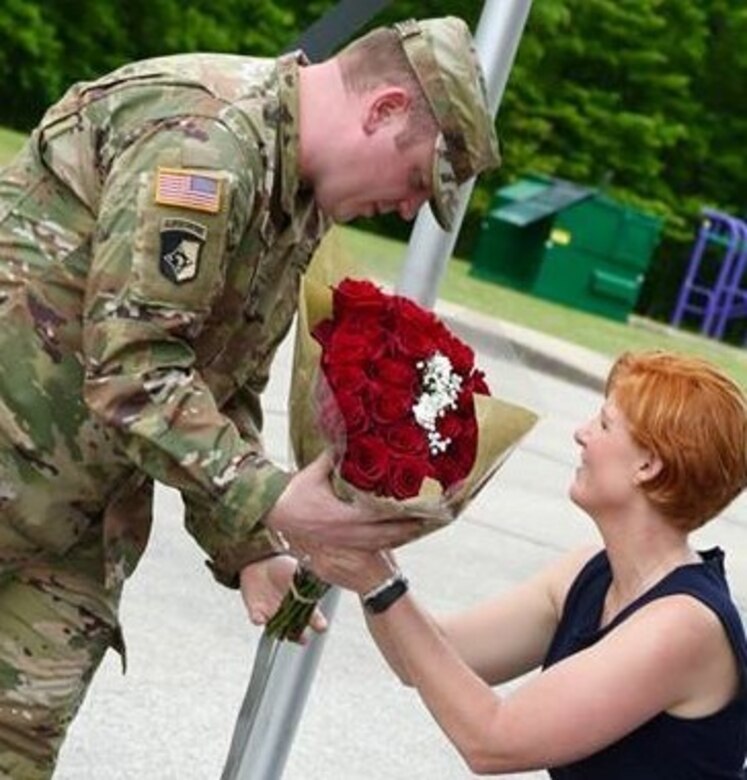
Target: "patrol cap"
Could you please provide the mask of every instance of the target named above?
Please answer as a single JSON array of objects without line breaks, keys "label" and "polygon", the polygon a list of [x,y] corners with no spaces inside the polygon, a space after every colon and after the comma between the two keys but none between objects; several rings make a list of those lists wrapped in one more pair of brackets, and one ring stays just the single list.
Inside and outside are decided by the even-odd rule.
[{"label": "patrol cap", "polygon": [[403,21],[394,25],[410,64],[433,112],[440,129],[433,162],[431,209],[439,225],[446,231],[453,227],[458,186],[484,170],[500,165],[500,156],[493,118],[488,107],[483,73],[476,54],[469,29],[464,21],[456,17],[444,17],[435,19]]}]

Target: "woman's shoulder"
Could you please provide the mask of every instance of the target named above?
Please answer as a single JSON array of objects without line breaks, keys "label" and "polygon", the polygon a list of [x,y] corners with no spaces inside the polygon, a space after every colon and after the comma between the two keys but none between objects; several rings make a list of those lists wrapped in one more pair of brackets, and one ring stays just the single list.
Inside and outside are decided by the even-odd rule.
[{"label": "woman's shoulder", "polygon": [[694,718],[705,717],[718,711],[732,701],[738,692],[743,666],[720,616],[708,605],[689,592],[677,592],[644,604],[623,625],[633,644],[645,642],[651,645],[651,653],[661,667],[680,672],[679,698],[666,710],[677,717]]},{"label": "woman's shoulder", "polygon": [[731,595],[726,576],[723,552],[719,547],[700,552],[701,562],[680,567],[654,589],[651,595],[651,601],[664,601],[671,609],[676,606],[680,619],[701,623],[701,629],[705,631],[720,645],[726,644],[736,658],[742,674],[747,676],[747,639],[739,610]]}]

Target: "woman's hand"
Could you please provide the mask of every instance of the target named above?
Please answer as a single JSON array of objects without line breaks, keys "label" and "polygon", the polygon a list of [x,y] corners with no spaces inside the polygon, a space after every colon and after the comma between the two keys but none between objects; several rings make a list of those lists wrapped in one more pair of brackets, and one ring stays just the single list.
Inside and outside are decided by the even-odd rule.
[{"label": "woman's hand", "polygon": [[357,593],[361,595],[375,588],[391,576],[396,569],[396,564],[390,552],[367,552],[354,549],[315,546],[305,548],[302,558],[305,566],[313,571],[318,577],[327,582]]},{"label": "woman's hand", "polygon": [[[247,612],[252,623],[259,626],[264,625],[277,611],[284,597],[289,590],[292,579],[298,565],[296,559],[288,555],[277,555],[246,566],[240,573],[240,589]],[[328,624],[320,608],[315,607],[310,622],[311,629],[318,633],[325,631]],[[306,639],[303,635],[298,643],[304,644]]]}]

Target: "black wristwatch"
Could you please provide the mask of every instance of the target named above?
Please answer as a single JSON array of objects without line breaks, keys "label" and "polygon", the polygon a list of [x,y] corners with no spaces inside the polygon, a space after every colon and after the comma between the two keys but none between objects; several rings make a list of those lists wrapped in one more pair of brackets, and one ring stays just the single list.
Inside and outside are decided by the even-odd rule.
[{"label": "black wristwatch", "polygon": [[408,591],[408,581],[400,571],[398,571],[380,585],[365,594],[361,597],[364,608],[369,612],[373,614],[379,614],[383,612]]}]

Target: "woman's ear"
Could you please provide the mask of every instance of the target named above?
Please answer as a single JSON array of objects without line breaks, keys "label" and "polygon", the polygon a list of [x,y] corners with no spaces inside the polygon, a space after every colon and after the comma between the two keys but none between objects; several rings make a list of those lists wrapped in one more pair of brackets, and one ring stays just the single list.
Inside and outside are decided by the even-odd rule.
[{"label": "woman's ear", "polygon": [[635,474],[635,481],[636,485],[640,485],[649,481],[657,476],[661,471],[663,467],[663,463],[660,457],[655,453],[650,451],[645,453],[643,458]]},{"label": "woman's ear", "polygon": [[385,86],[368,93],[364,106],[363,130],[366,134],[370,135],[393,121],[401,121],[408,111],[411,104],[411,98],[406,89],[394,86]]}]

